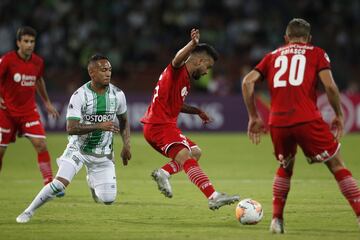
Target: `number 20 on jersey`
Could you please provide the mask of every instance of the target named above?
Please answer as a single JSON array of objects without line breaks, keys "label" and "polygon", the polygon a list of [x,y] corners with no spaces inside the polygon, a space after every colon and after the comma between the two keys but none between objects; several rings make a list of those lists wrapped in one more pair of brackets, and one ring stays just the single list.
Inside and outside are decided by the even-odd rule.
[{"label": "number 20 on jersey", "polygon": [[[275,60],[274,66],[275,68],[279,68],[275,75],[274,76],[274,88],[285,87],[289,84],[293,86],[300,86],[302,83],[304,79],[305,68],[306,62],[306,57],[303,55],[295,55],[291,56],[281,55],[282,56],[278,56]],[[288,70],[289,67],[289,75],[288,80],[284,79],[283,76]]]}]

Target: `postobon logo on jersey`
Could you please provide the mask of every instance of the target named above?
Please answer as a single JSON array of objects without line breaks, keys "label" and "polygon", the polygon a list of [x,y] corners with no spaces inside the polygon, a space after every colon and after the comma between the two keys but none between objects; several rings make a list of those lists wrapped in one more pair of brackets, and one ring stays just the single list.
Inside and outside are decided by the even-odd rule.
[{"label": "postobon logo on jersey", "polygon": [[84,115],[84,120],[91,122],[103,122],[112,121],[114,116],[113,114],[104,114],[100,115]]}]

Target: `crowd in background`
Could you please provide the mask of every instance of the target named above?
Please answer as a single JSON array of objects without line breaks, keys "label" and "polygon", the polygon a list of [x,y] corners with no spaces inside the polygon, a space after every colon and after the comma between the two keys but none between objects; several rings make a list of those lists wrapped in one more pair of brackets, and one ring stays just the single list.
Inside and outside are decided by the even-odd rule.
[{"label": "crowd in background", "polygon": [[313,43],[325,49],[330,57],[335,78],[342,91],[359,92],[360,60],[360,2],[356,0],[315,1],[311,0],[294,1],[278,0],[141,0],[120,0],[116,1],[104,0],[45,0],[41,1],[31,0],[24,1],[2,0],[0,4],[0,55],[15,48],[15,34],[18,27],[24,25],[30,25],[38,31],[36,52],[44,58],[46,63],[46,78],[49,92],[71,92],[87,80],[86,63],[89,56],[96,52],[102,53],[109,57],[113,66],[113,81],[127,92],[150,92],[161,72],[170,61],[178,49],[188,42],[191,28],[196,27],[200,29],[202,42],[210,43],[220,52],[220,58],[212,72],[196,84],[196,91],[213,93],[221,95],[239,94],[241,78],[267,53],[283,43],[284,30],[288,21],[295,17],[303,17],[312,24]]}]

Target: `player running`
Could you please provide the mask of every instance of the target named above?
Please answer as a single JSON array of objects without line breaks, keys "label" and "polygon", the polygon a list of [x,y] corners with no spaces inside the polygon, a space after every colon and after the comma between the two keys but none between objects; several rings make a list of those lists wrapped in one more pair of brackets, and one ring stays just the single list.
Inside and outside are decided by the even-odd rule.
[{"label": "player running", "polygon": [[[269,122],[271,136],[276,157],[280,164],[275,176],[273,187],[273,216],[269,231],[276,233],[284,233],[284,222],[283,213],[288,193],[290,189],[290,182],[293,171],[297,145],[302,149],[309,163],[325,163],[330,171],[334,176],[342,193],[348,201],[357,217],[360,225],[360,191],[351,173],[344,165],[343,159],[340,155],[340,145],[339,141],[343,132],[343,115],[340,105],[339,91],[334,81],[330,67],[330,60],[324,50],[311,44],[310,24],[302,19],[296,18],[290,21],[286,29],[285,41],[286,45],[266,55],[258,65],[249,73],[245,77],[242,84],[243,96],[249,114],[248,135],[252,142],[256,144],[260,143],[260,137],[264,130],[264,125],[255,105],[254,84],[266,78],[271,97],[271,106]],[[332,125],[336,130],[335,137],[331,132],[329,126],[324,122],[316,105],[316,88],[319,78],[324,87],[329,101],[335,113]]]},{"label": "player running", "polygon": [[170,176],[179,172],[183,169],[190,179],[203,193],[208,199],[209,208],[212,210],[220,208],[224,205],[233,203],[239,200],[239,195],[230,196],[216,191],[209,179],[199,166],[198,161],[201,155],[201,150],[196,144],[184,135],[176,125],[177,119],[180,112],[191,114],[196,114],[202,119],[205,124],[211,121],[210,117],[204,112],[201,109],[184,104],[185,99],[190,90],[190,80],[193,79],[197,80],[211,69],[218,57],[216,50],[208,44],[199,44],[200,34],[198,29],[191,29],[191,41],[178,52],[172,61],[161,74],[153,95],[151,104],[141,121],[144,125],[144,137],[153,148],[165,156],[173,160],[166,164],[161,168],[156,170],[152,173],[152,177],[156,182],[160,191],[167,197],[171,198],[173,194],[169,180]]},{"label": "player running", "polygon": [[52,181],[52,177],[51,161],[45,140],[45,132],[38,112],[36,108],[35,95],[36,90],[40,96],[46,109],[51,116],[57,118],[59,114],[52,104],[48,96],[43,76],[44,72],[44,64],[43,59],[34,53],[36,35],[36,31],[30,27],[20,27],[17,32],[17,44],[18,50],[6,53],[0,60],[0,171],[2,167],[2,161],[7,147],[10,142],[15,142],[16,134],[27,137],[34,147],[38,155],[38,163],[43,179],[44,185]]},{"label": "player running", "polygon": [[[121,155],[124,165],[126,166],[131,157],[130,146],[130,129],[127,116],[127,109],[125,96],[122,91],[110,83],[111,73],[111,67],[110,63],[106,57],[99,55],[95,55],[90,58],[87,70],[92,80],[75,91],[70,100],[67,113],[67,130],[69,134],[69,142],[62,156],[57,159],[59,167],[57,174],[54,180],[42,188],[42,189],[25,211],[16,218],[17,223],[25,223],[29,221],[34,214],[35,210],[53,198],[60,192],[64,192],[66,188],[84,164],[87,171],[87,181],[93,197],[96,202],[100,202],[106,204],[111,204],[115,201],[117,193],[117,187],[113,151],[113,141],[114,133],[120,132],[122,138],[123,144]],[[115,116],[119,121],[119,128],[114,124]]]}]

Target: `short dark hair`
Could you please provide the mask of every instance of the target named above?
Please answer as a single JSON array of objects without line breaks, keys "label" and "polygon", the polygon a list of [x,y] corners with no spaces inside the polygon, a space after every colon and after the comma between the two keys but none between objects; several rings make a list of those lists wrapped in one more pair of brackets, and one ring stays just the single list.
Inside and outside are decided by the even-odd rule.
[{"label": "short dark hair", "polygon": [[200,53],[204,52],[208,55],[213,58],[214,62],[215,61],[218,59],[219,55],[215,48],[210,45],[205,43],[200,43],[202,44],[198,44],[192,52],[193,53]]},{"label": "short dark hair", "polygon": [[33,28],[29,26],[24,26],[19,28],[18,28],[16,36],[16,39],[19,41],[21,41],[22,36],[27,35],[34,36],[32,37],[36,38],[37,34],[36,30]]},{"label": "short dark hair", "polygon": [[288,24],[286,30],[286,35],[291,38],[307,37],[310,35],[311,27],[310,22],[309,24],[306,20],[299,18],[293,18]]},{"label": "short dark hair", "polygon": [[92,63],[96,63],[94,62],[104,59],[109,61],[109,59],[105,56],[101,54],[95,54],[91,56],[88,61],[88,65]]}]

